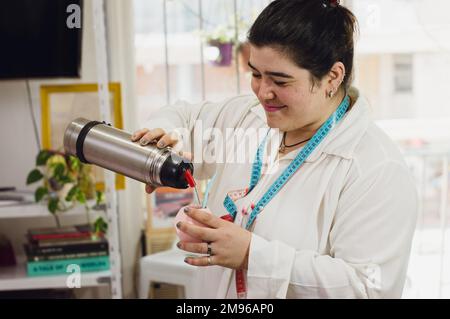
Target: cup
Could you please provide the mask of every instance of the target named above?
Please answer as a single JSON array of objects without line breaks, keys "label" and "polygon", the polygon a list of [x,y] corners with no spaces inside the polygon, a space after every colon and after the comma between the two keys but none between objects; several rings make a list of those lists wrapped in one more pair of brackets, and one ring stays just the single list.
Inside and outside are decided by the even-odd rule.
[{"label": "cup", "polygon": [[[187,205],[189,206],[183,206],[178,212],[174,220],[174,223],[177,235],[179,237],[180,241],[194,243],[200,243],[203,241],[199,239],[191,236],[183,232],[175,226],[179,222],[183,222],[203,227],[209,227],[197,221],[196,221],[187,215],[184,211],[185,207],[189,207],[200,208],[197,206],[191,206]],[[208,210],[203,210],[208,212],[210,211]]]}]

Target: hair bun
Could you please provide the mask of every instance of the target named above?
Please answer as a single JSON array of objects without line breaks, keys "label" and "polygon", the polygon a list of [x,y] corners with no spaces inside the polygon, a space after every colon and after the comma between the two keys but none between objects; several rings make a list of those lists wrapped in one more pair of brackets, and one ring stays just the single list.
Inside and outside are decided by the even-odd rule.
[{"label": "hair bun", "polygon": [[339,6],[340,4],[340,0],[327,0],[326,3],[329,6],[335,8]]}]

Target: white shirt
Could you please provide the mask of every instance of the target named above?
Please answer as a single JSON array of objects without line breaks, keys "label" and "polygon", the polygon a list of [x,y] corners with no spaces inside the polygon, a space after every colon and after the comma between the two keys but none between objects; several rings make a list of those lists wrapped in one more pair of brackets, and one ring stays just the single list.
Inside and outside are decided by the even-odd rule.
[{"label": "white shirt", "polygon": [[[356,102],[307,159],[301,167],[256,218],[253,228],[249,254],[247,275],[247,298],[400,298],[403,289],[417,213],[417,194],[412,177],[397,147],[371,120],[368,102],[360,96],[356,89],[352,88],[350,94]],[[193,138],[199,129],[192,130],[197,119],[202,121],[202,133],[209,128],[268,128],[264,111],[254,96],[238,96],[219,104],[205,103],[198,105],[190,105],[183,103],[161,109],[157,116],[146,123],[148,128],[162,127],[168,132],[178,128],[187,128],[192,131],[190,138],[183,139],[183,149],[192,151],[199,146],[199,139]],[[211,190],[208,206],[215,215],[221,216],[227,213],[222,203],[227,192],[249,187],[252,161],[244,164],[213,164],[195,165],[194,176],[203,178],[217,172],[216,180]],[[236,298],[233,270],[217,266],[199,268],[199,298]],[[253,190],[245,197],[236,201],[238,217],[242,208],[255,204],[300,150],[296,150],[287,154],[278,161],[272,162],[273,169],[272,174],[264,174]],[[217,150],[214,140],[210,135],[201,146],[207,152]],[[252,160],[259,144],[255,137],[251,138],[250,152]],[[275,140],[273,145],[279,145],[279,140]],[[227,139],[226,148],[231,141]]]}]

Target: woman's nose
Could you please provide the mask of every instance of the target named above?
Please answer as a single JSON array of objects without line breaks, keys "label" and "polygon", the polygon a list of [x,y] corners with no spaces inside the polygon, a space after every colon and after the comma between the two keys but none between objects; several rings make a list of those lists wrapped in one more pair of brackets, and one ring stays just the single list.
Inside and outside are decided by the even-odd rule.
[{"label": "woman's nose", "polygon": [[268,91],[263,98],[266,100],[271,100],[275,98],[275,94],[271,91]]},{"label": "woman's nose", "polygon": [[259,94],[261,99],[266,100],[271,100],[275,98],[275,94],[273,92],[270,87],[262,84],[260,87]]}]

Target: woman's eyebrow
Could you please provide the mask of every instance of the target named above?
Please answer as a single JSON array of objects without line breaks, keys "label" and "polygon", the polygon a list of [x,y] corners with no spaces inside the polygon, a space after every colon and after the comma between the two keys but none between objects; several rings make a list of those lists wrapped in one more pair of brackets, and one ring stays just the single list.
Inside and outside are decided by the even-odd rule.
[{"label": "woman's eyebrow", "polygon": [[[264,74],[273,76],[285,78],[291,79],[295,78],[292,76],[281,72],[265,71]],[[248,66],[252,69],[258,72],[260,72],[249,62],[248,61]]]}]

